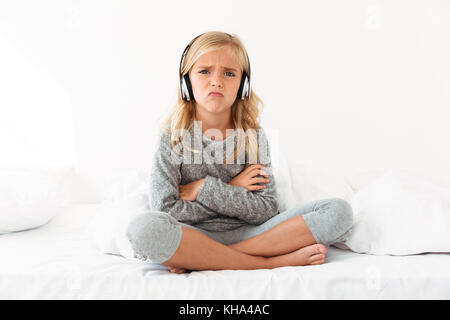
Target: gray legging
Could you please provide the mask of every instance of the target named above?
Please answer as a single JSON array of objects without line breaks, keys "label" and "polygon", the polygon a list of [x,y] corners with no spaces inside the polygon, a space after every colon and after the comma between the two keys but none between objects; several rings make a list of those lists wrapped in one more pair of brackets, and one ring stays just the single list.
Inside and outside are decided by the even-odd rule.
[{"label": "gray legging", "polygon": [[170,259],[177,249],[181,240],[182,232],[182,226],[196,230],[213,239],[223,244],[228,245],[243,241],[266,231],[278,224],[294,216],[301,215],[314,237],[317,243],[328,245],[344,240],[353,223],[353,213],[351,205],[345,200],[340,198],[329,198],[309,202],[278,214],[260,225],[254,225],[248,224],[233,230],[220,232],[207,231],[179,222],[170,215],[164,212],[154,211],[142,214],[133,219],[127,227],[127,236],[133,250],[135,258],[154,263],[160,264]]}]

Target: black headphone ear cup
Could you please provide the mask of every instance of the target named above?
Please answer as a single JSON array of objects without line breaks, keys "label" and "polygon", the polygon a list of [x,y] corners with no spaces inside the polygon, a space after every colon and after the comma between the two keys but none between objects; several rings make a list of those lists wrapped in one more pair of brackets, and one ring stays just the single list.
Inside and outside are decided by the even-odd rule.
[{"label": "black headphone ear cup", "polygon": [[191,100],[191,101],[195,101],[193,92],[192,87],[189,76],[190,75],[186,74],[184,76],[185,83],[187,90],[188,101]]},{"label": "black headphone ear cup", "polygon": [[246,96],[250,98],[250,84],[249,79],[245,71],[244,71],[242,75],[242,76],[239,89],[238,91],[237,98],[244,100]]},{"label": "black headphone ear cup", "polygon": [[248,79],[247,75],[244,83],[243,94],[243,98],[247,97],[250,98],[250,86],[249,77]]},{"label": "black headphone ear cup", "polygon": [[186,100],[186,94],[187,90],[184,77],[180,77],[180,95],[182,100]]},{"label": "black headphone ear cup", "polygon": [[238,90],[237,97],[239,99],[244,99],[243,93],[244,85],[246,77],[246,73],[244,72],[242,75],[241,82],[240,80],[240,85]]}]

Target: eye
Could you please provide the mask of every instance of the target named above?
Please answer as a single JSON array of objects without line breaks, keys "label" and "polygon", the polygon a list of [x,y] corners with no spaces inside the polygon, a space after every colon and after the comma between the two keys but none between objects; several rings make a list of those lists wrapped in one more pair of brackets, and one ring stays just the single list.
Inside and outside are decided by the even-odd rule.
[{"label": "eye", "polygon": [[[235,77],[234,73],[230,72],[226,72],[224,73],[229,74],[229,77]],[[202,70],[197,73],[204,74],[206,74],[203,72],[210,72],[207,70]]]}]

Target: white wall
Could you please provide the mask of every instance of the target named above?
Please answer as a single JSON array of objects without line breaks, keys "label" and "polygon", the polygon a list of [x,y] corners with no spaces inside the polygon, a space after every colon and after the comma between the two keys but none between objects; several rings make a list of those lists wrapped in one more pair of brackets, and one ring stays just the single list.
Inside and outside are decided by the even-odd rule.
[{"label": "white wall", "polygon": [[[246,46],[251,60],[253,89],[266,102],[261,120],[272,140],[273,155],[294,158],[297,162],[346,174],[364,170],[397,167],[448,178],[450,184],[450,152],[448,148],[450,105],[450,1],[377,1],[373,0],[337,1],[228,1],[224,2],[198,1],[0,1],[0,34],[33,64],[52,78],[73,109],[74,160],[80,176],[89,186],[85,194],[80,196],[81,201],[101,201],[107,176],[123,171],[149,168],[152,159],[153,139],[159,119],[175,103],[178,83],[178,66],[182,50],[192,38],[205,31],[218,30],[238,34]],[[11,100],[0,99],[0,107],[5,110],[11,106]],[[29,83],[20,88],[24,96],[29,92]],[[13,76],[10,69],[4,78]]]}]

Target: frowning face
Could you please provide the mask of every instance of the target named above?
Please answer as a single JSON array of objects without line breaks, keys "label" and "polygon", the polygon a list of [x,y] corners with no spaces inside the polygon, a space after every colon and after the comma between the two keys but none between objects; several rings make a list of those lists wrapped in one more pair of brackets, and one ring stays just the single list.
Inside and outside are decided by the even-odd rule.
[{"label": "frowning face", "polygon": [[[211,51],[201,55],[194,64],[189,72],[189,77],[191,82],[197,108],[201,108],[204,111],[211,113],[218,113],[229,112],[236,99],[242,75],[242,71],[238,63],[230,52],[229,48],[223,46],[223,48]],[[212,93],[217,92],[217,94]]]}]

